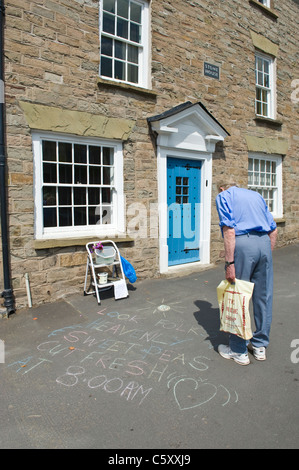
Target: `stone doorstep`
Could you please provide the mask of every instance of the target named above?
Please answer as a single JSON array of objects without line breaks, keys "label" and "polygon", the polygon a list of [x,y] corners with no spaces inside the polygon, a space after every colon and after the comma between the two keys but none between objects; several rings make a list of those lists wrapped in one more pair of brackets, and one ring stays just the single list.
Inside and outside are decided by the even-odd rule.
[{"label": "stone doorstep", "polygon": [[187,276],[195,273],[204,271],[215,268],[216,264],[215,263],[205,264],[200,264],[200,262],[193,262],[195,263],[190,263],[179,265],[169,267],[167,273],[161,273],[160,276],[162,278],[170,278]]}]

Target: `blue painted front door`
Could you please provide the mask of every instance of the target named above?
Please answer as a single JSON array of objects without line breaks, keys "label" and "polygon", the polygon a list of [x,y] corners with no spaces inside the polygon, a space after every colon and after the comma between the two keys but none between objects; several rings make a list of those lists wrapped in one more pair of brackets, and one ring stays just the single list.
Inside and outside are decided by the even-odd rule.
[{"label": "blue painted front door", "polygon": [[200,241],[199,237],[200,233],[200,215],[201,171],[201,161],[189,160],[167,157],[167,195],[168,217],[168,262],[169,266],[198,261],[200,260]]}]

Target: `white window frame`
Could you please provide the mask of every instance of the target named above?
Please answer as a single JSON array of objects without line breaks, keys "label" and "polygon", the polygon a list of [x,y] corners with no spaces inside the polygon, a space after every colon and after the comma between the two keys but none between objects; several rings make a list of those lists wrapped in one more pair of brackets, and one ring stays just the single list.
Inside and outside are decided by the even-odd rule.
[{"label": "white window frame", "polygon": [[[108,236],[114,237],[123,235],[125,231],[125,209],[123,187],[123,158],[122,143],[119,141],[110,141],[102,139],[88,138],[55,133],[41,132],[32,132],[32,138],[34,165],[34,199],[35,211],[34,215],[35,235],[35,239],[39,240],[46,239],[56,239],[85,237],[87,236],[100,238]],[[107,147],[112,147],[114,152],[114,176],[112,196],[112,214],[111,223],[107,224],[83,225],[78,225],[62,227],[44,227],[43,218],[43,173],[42,150],[42,140],[61,142],[66,142],[74,144],[93,145]],[[51,184],[56,187],[59,187],[59,182]],[[87,183],[86,185],[80,185],[80,187],[89,187]],[[49,182],[44,184],[49,186]],[[92,187],[101,187],[94,185]],[[62,186],[67,186],[63,183]]]},{"label": "white window frame", "polygon": [[[264,198],[269,207],[268,200],[269,192],[273,190],[273,209],[269,208],[274,218],[282,218],[283,214],[282,191],[282,156],[278,155],[268,155],[261,153],[250,152],[248,156],[248,188],[256,191],[260,193]],[[264,180],[261,179],[261,175],[263,171],[261,166],[262,162],[265,162],[265,166],[271,166],[272,162],[274,162],[276,167],[275,176],[276,174],[276,181],[272,181],[270,177],[269,177],[267,185],[266,174]],[[252,174],[252,179],[250,178],[251,174],[250,168],[250,159],[252,159],[259,162],[259,167],[257,172],[257,179],[255,180]]]},{"label": "white window frame", "polygon": [[260,3],[269,8],[270,8],[270,0],[258,0],[259,2]]},{"label": "white window frame", "polygon": [[[276,72],[275,74],[276,60],[272,56],[256,51],[255,58],[255,69],[256,91],[257,95],[257,90],[261,90],[265,92],[267,97],[265,101],[267,105],[267,113],[262,112],[258,112],[257,97],[255,97],[255,110],[256,116],[271,119],[275,119],[276,115]],[[267,62],[269,67],[269,83],[267,87],[259,83],[259,76],[257,70],[257,61],[260,60],[264,63]]]},{"label": "white window frame", "polygon": [[[130,44],[139,47],[138,66],[139,70],[137,83],[106,76],[101,74],[101,60],[99,67],[99,75],[102,79],[120,83],[124,83],[143,88],[150,89],[150,69],[149,65],[150,43],[150,2],[143,0],[127,0],[130,2],[138,4],[142,6],[141,17],[141,36],[140,43],[138,44],[117,36],[116,34],[113,35],[102,31],[103,15],[103,0],[100,0],[100,12],[99,16],[100,20],[100,45],[101,41],[102,35],[113,40],[117,40],[126,44]],[[101,59],[101,52],[100,50],[100,59]],[[114,50],[113,55],[114,57]]]}]

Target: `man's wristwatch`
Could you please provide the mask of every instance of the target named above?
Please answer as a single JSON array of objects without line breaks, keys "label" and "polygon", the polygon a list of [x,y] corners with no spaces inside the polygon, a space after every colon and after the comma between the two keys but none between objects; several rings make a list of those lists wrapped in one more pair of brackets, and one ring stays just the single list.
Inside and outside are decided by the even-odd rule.
[{"label": "man's wristwatch", "polygon": [[225,269],[226,271],[227,267],[235,263],[233,262],[235,261],[228,262],[230,261],[225,261]]}]

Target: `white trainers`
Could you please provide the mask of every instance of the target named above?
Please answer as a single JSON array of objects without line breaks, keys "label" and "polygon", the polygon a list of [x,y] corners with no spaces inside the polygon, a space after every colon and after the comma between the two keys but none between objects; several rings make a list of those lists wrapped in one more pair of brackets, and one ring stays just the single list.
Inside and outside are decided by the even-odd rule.
[{"label": "white trainers", "polygon": [[252,351],[253,355],[256,360],[262,361],[266,360],[266,348],[264,347],[254,347],[251,343],[248,345],[248,349]]},{"label": "white trainers", "polygon": [[247,353],[242,354],[233,352],[230,347],[222,344],[221,343],[218,347],[218,351],[221,356],[226,359],[231,359],[235,361],[237,363],[241,365],[249,365],[250,361]]}]

